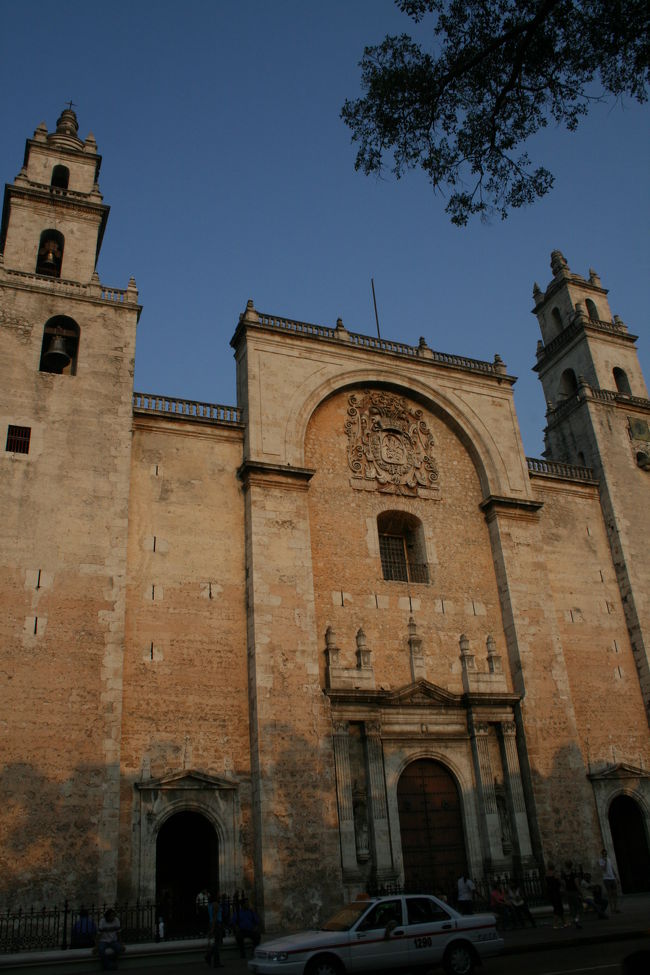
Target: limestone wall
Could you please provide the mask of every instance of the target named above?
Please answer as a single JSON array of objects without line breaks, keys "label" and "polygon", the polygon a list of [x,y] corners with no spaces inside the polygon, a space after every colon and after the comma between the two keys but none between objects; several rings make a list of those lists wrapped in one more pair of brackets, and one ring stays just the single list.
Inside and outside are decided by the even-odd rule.
[{"label": "limestone wall", "polygon": [[[75,897],[114,897],[117,865],[117,810],[122,682],[123,625],[133,363],[137,309],[130,305],[70,298],[58,285],[15,291],[0,280],[0,330],[4,350],[0,388],[0,429],[5,437],[8,423],[32,428],[28,455],[0,450],[0,482],[3,516],[0,523],[0,641],[3,711],[3,808],[0,814],[1,885],[16,905],[24,895],[29,903]],[[76,376],[38,372],[44,322],[56,313],[74,317],[81,330]]]},{"label": "limestone wall", "polygon": [[235,887],[252,884],[252,853],[247,675],[243,500],[242,487],[235,473],[241,461],[242,435],[238,428],[139,416],[134,419],[134,442],[132,454],[122,745],[122,875],[125,892],[132,896],[144,891],[153,896],[155,879],[141,871],[138,864],[139,798],[133,784],[189,770],[225,779],[235,787],[241,807],[235,823],[222,823],[239,852]]}]

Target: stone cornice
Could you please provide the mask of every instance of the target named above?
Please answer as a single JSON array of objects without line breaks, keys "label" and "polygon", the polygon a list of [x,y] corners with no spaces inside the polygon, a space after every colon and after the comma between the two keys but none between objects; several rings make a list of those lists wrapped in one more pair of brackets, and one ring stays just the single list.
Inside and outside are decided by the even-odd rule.
[{"label": "stone cornice", "polygon": [[587,777],[592,781],[604,781],[619,780],[624,778],[641,779],[646,779],[650,778],[650,773],[646,770],[623,762],[610,765],[597,772],[590,772]]},{"label": "stone cornice", "polygon": [[0,287],[6,286],[13,290],[34,291],[56,296],[67,300],[74,299],[91,303],[135,310],[139,319],[142,307],[137,301],[137,290],[108,288],[102,285],[97,281],[84,284],[71,280],[51,277],[5,268],[0,257]]},{"label": "stone cornice", "polygon": [[246,487],[253,483],[293,488],[306,490],[311,479],[315,473],[315,469],[293,467],[289,465],[279,465],[261,461],[245,460],[237,471],[237,475]]},{"label": "stone cornice", "polygon": [[139,791],[154,790],[163,791],[178,790],[188,791],[224,789],[233,790],[238,788],[237,782],[221,777],[213,776],[193,770],[185,770],[157,778],[144,779],[134,783],[134,787]]},{"label": "stone cornice", "polygon": [[393,709],[409,708],[417,709],[421,708],[454,709],[466,710],[471,707],[506,705],[511,708],[521,700],[519,695],[507,692],[487,692],[454,693],[423,679],[412,684],[392,690],[380,689],[327,689],[323,692],[328,696],[333,706],[351,705]]},{"label": "stone cornice", "polygon": [[540,372],[547,367],[558,354],[563,353],[572,341],[589,333],[597,334],[601,336],[634,345],[638,337],[629,333],[625,326],[591,319],[584,315],[576,315],[573,321],[564,329],[547,345],[540,348],[533,371]]},{"label": "stone cornice", "polygon": [[491,495],[478,504],[488,520],[493,518],[500,514],[511,515],[515,515],[536,516],[538,512],[543,506],[544,502],[536,500],[501,496]]}]

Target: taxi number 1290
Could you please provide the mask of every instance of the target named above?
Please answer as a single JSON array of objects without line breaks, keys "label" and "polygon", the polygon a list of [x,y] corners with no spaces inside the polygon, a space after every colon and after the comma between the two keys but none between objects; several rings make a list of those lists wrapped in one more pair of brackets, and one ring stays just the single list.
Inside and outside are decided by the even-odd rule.
[{"label": "taxi number 1290", "polygon": [[432,941],[431,937],[419,937],[414,939],[414,947],[419,949],[420,948],[426,948],[432,946]]}]

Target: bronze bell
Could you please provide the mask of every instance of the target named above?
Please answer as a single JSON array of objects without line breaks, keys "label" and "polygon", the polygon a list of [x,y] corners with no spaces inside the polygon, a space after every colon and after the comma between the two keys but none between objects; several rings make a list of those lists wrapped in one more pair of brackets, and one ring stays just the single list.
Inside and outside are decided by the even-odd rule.
[{"label": "bronze bell", "polygon": [[59,332],[55,333],[43,358],[43,365],[47,371],[59,374],[69,365],[71,359],[66,350],[64,336]]},{"label": "bronze bell", "polygon": [[39,252],[39,258],[38,262],[37,273],[54,276],[58,274],[61,251],[55,239],[49,239],[44,242]]}]

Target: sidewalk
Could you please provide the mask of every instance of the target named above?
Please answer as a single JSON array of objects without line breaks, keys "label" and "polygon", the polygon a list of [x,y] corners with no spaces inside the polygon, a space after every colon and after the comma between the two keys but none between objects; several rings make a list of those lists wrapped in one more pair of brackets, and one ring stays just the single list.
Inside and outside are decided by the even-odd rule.
[{"label": "sidewalk", "polygon": [[[650,942],[650,893],[620,897],[621,913],[601,921],[591,912],[581,918],[582,928],[569,927],[558,930],[553,930],[550,910],[536,913],[536,927],[504,931],[505,954],[512,955],[553,950],[559,948],[648,937]],[[99,970],[98,962],[89,949],[62,951],[30,952],[0,956],[0,971],[5,975],[51,970],[58,975],[77,975],[96,974]],[[127,945],[127,952],[120,965],[120,972],[134,971],[150,962],[181,963],[194,964],[202,961],[206,943],[206,938],[194,941]],[[231,971],[247,970],[245,964],[240,958],[233,938],[227,938],[222,950],[222,959]]]},{"label": "sidewalk", "polygon": [[[553,929],[552,915],[549,907],[548,912],[536,912],[536,928],[515,929],[503,932],[505,944],[505,954],[546,951],[580,944],[606,942],[631,939],[646,936],[650,939],[650,894],[619,896],[620,913],[601,920],[592,912],[584,913],[580,920],[582,927],[578,929],[572,925],[562,929]],[[565,912],[565,916],[569,921],[569,915]]]}]

